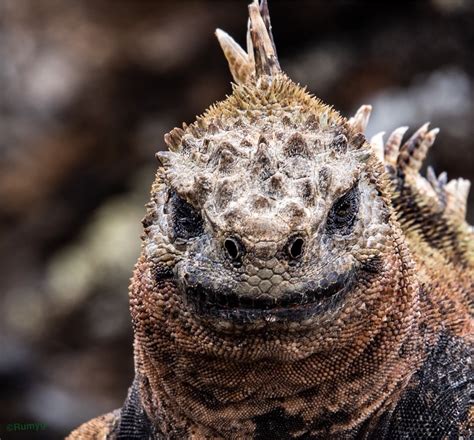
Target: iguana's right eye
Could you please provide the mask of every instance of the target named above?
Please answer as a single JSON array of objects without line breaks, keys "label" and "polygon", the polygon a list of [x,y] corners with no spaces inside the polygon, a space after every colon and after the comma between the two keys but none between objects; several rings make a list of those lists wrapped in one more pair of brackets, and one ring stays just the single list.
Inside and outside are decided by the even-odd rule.
[{"label": "iguana's right eye", "polygon": [[203,219],[197,210],[191,205],[185,201],[177,194],[173,192],[170,198],[169,202],[171,206],[171,211],[173,222],[173,234],[174,238],[188,239],[199,236],[203,233]]}]

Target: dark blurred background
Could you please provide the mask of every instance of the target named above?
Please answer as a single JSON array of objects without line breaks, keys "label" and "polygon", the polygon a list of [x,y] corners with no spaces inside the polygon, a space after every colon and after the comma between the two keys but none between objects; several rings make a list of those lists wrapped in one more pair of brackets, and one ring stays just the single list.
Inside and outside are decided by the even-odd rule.
[{"label": "dark blurred background", "polygon": [[[220,26],[242,43],[246,40],[247,1],[25,0],[0,0],[0,438],[60,438],[83,421],[120,406],[133,376],[132,339],[127,300],[127,285],[140,245],[140,223],[156,166],[154,152],[164,147],[163,134],[183,121],[190,122],[210,104],[230,93],[230,74],[213,32]],[[442,129],[428,160],[438,172],[447,170],[449,177],[473,178],[474,110],[472,100],[474,72],[474,2],[467,0],[429,0],[408,2],[316,1],[270,1],[274,32],[281,64],[290,76],[349,117],[364,102],[375,106],[368,134],[409,124],[412,131],[427,120]],[[10,423],[42,423],[47,427],[41,431],[7,432]],[[471,196],[469,217],[472,224],[474,203]]]}]

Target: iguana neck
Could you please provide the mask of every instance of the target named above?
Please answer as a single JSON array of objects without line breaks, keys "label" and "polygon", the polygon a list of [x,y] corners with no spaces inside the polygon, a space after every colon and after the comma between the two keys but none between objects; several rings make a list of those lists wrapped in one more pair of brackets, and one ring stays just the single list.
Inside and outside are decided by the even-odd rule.
[{"label": "iguana neck", "polygon": [[[136,369],[143,382],[141,389],[143,405],[153,424],[169,438],[208,438],[240,436],[244,438],[254,435],[255,431],[268,414],[279,415],[294,424],[295,433],[299,425],[315,429],[327,435],[353,432],[379,410],[390,406],[392,399],[409,379],[424,355],[420,348],[423,337],[419,328],[419,288],[412,278],[412,265],[404,243],[399,243],[400,249],[377,272],[358,281],[358,291],[350,293],[355,300],[346,313],[351,315],[351,322],[344,322],[344,313],[340,316],[342,327],[338,335],[333,340],[314,346],[308,355],[276,360],[265,356],[255,359],[229,355],[229,351],[202,348],[190,339],[176,333],[181,331],[192,336],[193,332],[205,331],[181,327],[179,322],[179,295],[172,279],[157,280],[145,259],[138,263],[131,294],[131,307],[135,325],[135,351]],[[309,345],[316,339],[309,332],[290,336]],[[366,298],[371,298],[356,314],[357,298],[363,293]],[[289,338],[288,334],[282,336],[282,344]],[[240,349],[236,340],[236,353]],[[255,353],[260,347],[253,347]],[[382,295],[377,289],[383,288]]]}]

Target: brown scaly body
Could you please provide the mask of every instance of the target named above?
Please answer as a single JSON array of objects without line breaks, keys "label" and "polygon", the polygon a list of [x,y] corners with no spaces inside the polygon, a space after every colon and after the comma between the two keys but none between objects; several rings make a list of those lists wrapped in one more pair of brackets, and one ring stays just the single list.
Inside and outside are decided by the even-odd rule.
[{"label": "brown scaly body", "polygon": [[274,47],[266,2],[251,4],[247,53],[222,31],[216,31],[236,83],[232,96],[211,108],[193,124],[172,130],[165,139],[171,151],[158,154],[162,165],[158,170],[145,220],[144,248],[131,281],[130,300],[135,339],[136,378],[122,410],[89,422],[72,433],[69,438],[263,439],[456,438],[469,435],[472,375],[469,359],[472,348],[472,323],[469,307],[473,292],[474,234],[464,219],[469,182],[462,179],[447,182],[444,173],[437,178],[430,169],[426,180],[418,171],[438,132],[424,126],[403,144],[404,128],[395,130],[384,145],[380,135],[367,142],[363,134],[371,109],[365,105],[348,121],[297,86],[281,72]]}]

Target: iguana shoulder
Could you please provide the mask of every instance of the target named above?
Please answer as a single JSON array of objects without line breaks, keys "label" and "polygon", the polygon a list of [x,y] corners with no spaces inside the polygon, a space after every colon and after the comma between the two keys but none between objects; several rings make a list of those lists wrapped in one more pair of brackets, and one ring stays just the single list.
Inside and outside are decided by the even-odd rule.
[{"label": "iguana shoulder", "polygon": [[66,437],[66,440],[115,440],[120,421],[120,410],[116,410],[95,418],[81,425],[72,432]]},{"label": "iguana shoulder", "polygon": [[149,440],[159,438],[156,431],[150,422],[146,414],[139,395],[139,380],[137,376],[129,389],[126,400],[121,408],[91,420],[85,423],[72,432],[67,438],[67,440]]}]

